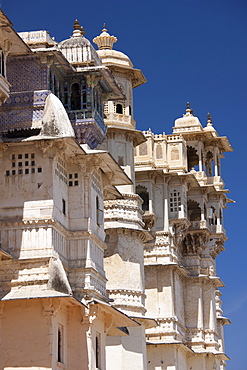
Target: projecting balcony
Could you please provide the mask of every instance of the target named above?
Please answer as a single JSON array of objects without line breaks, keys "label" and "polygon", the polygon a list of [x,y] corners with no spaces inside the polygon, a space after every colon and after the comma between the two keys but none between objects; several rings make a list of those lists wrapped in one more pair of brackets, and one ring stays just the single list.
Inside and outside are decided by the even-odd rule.
[{"label": "projecting balcony", "polygon": [[106,113],[106,117],[105,122],[106,120],[107,125],[111,126],[114,125],[121,127],[126,127],[126,126],[132,129],[135,128],[135,122],[132,116],[123,114],[113,113]]},{"label": "projecting balcony", "polygon": [[105,124],[103,119],[96,110],[88,109],[78,110],[68,111],[68,115],[75,133],[77,139],[80,144],[88,144],[91,149],[95,148],[99,144],[104,140],[107,128]]},{"label": "projecting balcony", "polygon": [[189,228],[191,230],[208,230],[210,233],[215,234],[222,234],[226,235],[226,232],[222,224],[215,225],[211,225],[208,221],[209,220],[199,220],[197,221],[190,221],[190,225],[191,224]]}]

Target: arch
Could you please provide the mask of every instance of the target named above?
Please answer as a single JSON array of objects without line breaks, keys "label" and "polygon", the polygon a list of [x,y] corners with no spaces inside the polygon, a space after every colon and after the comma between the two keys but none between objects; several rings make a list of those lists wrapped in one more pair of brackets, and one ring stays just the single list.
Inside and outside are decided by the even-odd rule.
[{"label": "arch", "polygon": [[212,168],[213,158],[214,158],[213,154],[210,150],[208,151],[207,152],[205,157],[205,163],[207,175],[209,175],[211,177],[213,175]]},{"label": "arch", "polygon": [[199,203],[193,200],[188,200],[187,204],[188,216],[189,221],[200,221],[201,219],[201,209]]},{"label": "arch", "polygon": [[195,148],[191,146],[187,146],[187,155],[188,171],[192,170],[192,168],[194,168],[199,165],[199,157]]},{"label": "arch", "polygon": [[149,211],[149,194],[147,188],[143,187],[145,186],[138,185],[136,188],[136,194],[137,194],[141,197],[143,201],[142,206],[142,210],[145,211]]}]

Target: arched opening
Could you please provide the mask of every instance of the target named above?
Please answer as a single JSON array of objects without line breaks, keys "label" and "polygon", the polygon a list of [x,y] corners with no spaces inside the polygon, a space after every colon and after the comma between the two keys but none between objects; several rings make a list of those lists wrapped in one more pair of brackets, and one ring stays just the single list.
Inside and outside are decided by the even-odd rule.
[{"label": "arched opening", "polygon": [[207,175],[211,177],[212,176],[213,176],[212,166],[213,162],[213,157],[214,157],[212,152],[210,151],[209,150],[206,154],[206,158],[205,163]]},{"label": "arched opening", "polygon": [[130,105],[129,107],[129,114],[131,117],[132,114],[132,110]]},{"label": "arched opening", "polygon": [[200,204],[195,201],[191,200],[188,200],[187,207],[188,213],[188,217],[189,221],[200,221],[201,219],[201,209],[199,205]]},{"label": "arched opening", "polygon": [[78,83],[73,83],[71,87],[71,110],[80,110],[81,108],[81,100],[80,87]]},{"label": "arched opening", "polygon": [[196,170],[198,170],[199,161],[199,157],[195,148],[191,146],[187,146],[187,155],[188,171],[192,170],[194,168]]},{"label": "arched opening", "polygon": [[123,108],[122,104],[118,104],[120,103],[116,104],[116,113],[121,114],[123,114]]},{"label": "arched opening", "polygon": [[136,193],[141,197],[143,201],[142,206],[142,210],[145,211],[149,211],[149,194],[146,188],[142,186],[137,186],[136,189]]}]

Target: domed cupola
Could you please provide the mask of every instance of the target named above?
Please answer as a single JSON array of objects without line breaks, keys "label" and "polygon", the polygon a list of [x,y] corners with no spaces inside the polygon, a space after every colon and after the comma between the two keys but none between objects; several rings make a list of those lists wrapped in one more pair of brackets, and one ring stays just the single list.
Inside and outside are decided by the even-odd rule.
[{"label": "domed cupola", "polygon": [[195,115],[194,117],[193,111],[190,106],[190,105],[189,101],[186,106],[186,111],[183,117],[179,118],[175,120],[175,125],[173,128],[173,133],[193,132],[199,132],[203,131],[202,125],[201,124],[199,120]]},{"label": "domed cupola", "polygon": [[75,20],[74,25],[74,29],[73,33],[71,37],[59,43],[58,47],[69,62],[78,69],[81,67],[92,66],[98,66],[103,65],[96,51],[88,39],[84,37],[85,33],[83,27],[79,24],[78,20]]}]

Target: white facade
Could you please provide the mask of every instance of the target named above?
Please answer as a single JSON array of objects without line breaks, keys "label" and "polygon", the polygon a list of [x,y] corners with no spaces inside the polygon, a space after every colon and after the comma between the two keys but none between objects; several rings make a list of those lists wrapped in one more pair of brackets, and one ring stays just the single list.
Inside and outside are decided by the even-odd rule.
[{"label": "white facade", "polygon": [[220,287],[224,286],[216,272],[215,258],[222,250],[226,236],[223,224],[223,210],[229,202],[221,175],[220,162],[224,152],[232,150],[227,138],[218,136],[209,115],[207,125],[203,127],[188,105],[184,116],[176,120],[171,135],[154,135],[151,130],[142,133],[135,129],[132,89],[146,82],[141,70],[136,69],[125,54],[112,49],[117,39],[104,28],[100,36],[93,39],[99,48],[97,52],[84,36],[85,32],[76,19],[72,37],[58,44],[45,30],[20,33],[25,43],[18,37],[6,16],[0,12],[0,46],[3,57],[0,92],[0,136],[0,167],[3,180],[0,184],[0,370],[28,369],[137,370],[225,370],[225,362],[223,325],[230,323],[222,314]]}]

